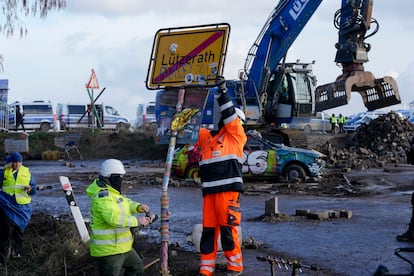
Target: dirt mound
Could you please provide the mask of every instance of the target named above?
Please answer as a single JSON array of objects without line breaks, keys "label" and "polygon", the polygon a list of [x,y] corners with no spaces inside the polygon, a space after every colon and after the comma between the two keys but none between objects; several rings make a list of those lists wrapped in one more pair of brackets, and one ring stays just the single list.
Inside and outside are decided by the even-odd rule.
[{"label": "dirt mound", "polygon": [[344,168],[351,168],[364,169],[378,167],[383,167],[388,164],[404,164],[411,161],[407,156],[411,151],[414,127],[410,122],[402,119],[393,112],[391,112],[386,115],[380,117],[372,121],[368,124],[363,124],[353,135],[341,135],[330,140],[323,145],[316,148],[321,152],[327,155],[327,163],[329,167]]}]

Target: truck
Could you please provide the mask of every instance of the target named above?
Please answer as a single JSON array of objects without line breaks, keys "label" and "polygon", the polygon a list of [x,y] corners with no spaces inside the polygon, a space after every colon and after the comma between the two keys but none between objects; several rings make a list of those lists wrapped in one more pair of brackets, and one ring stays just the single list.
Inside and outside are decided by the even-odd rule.
[{"label": "truck", "polygon": [[[298,118],[313,117],[318,112],[348,104],[352,91],[360,94],[365,105],[368,110],[373,110],[401,103],[396,81],[390,76],[375,78],[372,73],[364,70],[364,63],[368,62],[368,53],[371,47],[365,40],[377,32],[379,24],[372,16],[373,0],[342,0],[341,8],[334,14],[334,24],[338,29],[338,41],[335,45],[337,51],[335,62],[342,65],[342,72],[334,82],[317,86],[315,77],[312,72],[312,63],[286,63],[287,52],[314,13],[320,5],[323,0],[281,0],[270,14],[256,40],[248,52],[244,67],[240,72],[238,80],[226,80],[227,92],[235,103],[245,111],[247,119],[246,127],[261,129],[262,134],[276,137],[287,145],[302,146],[304,137],[297,130],[285,129],[280,126],[292,123]],[[208,124],[214,123],[214,116],[218,111],[212,112],[214,97],[209,96],[204,111],[203,123]],[[210,94],[217,94],[218,87],[210,88]],[[198,86],[196,82],[187,86]]]},{"label": "truck", "polygon": [[340,129],[337,123],[332,130],[332,125],[330,119],[330,115],[326,113],[322,112],[317,112],[315,116],[316,117],[308,117],[296,118],[287,126],[291,129],[297,129],[302,130],[306,133],[315,132],[320,132],[324,133],[328,132],[335,133],[340,133]]}]

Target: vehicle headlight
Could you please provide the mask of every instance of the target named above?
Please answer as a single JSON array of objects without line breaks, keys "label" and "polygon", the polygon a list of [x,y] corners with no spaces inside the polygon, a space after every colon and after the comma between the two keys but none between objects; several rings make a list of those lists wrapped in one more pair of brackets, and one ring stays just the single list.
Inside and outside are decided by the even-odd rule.
[{"label": "vehicle headlight", "polygon": [[315,163],[321,168],[325,168],[326,162],[322,157],[316,157],[315,159]]}]

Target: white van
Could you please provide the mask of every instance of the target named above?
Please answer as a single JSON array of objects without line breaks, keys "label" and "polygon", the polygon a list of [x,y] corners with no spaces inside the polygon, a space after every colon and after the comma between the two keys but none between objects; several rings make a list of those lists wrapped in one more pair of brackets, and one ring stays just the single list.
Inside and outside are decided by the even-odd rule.
[{"label": "white van", "polygon": [[[296,117],[292,118],[292,122],[288,124],[288,127],[294,129],[298,129],[302,130],[307,133],[312,132],[331,132],[332,126],[330,122],[330,115],[326,113],[322,112],[317,112],[315,117],[304,117],[298,118]],[[334,133],[339,133],[339,128],[338,126],[334,129]]]},{"label": "white van", "polygon": [[[23,119],[24,125],[25,130],[36,130],[45,131],[54,130],[59,131],[59,124],[55,110],[54,105],[49,101],[34,101],[32,102],[15,102],[9,105],[9,130],[17,130],[16,125],[16,112],[19,108],[24,115]],[[21,127],[19,125],[19,130]]]},{"label": "white van", "polygon": [[[84,128],[90,128],[93,122],[95,128],[118,130],[116,131],[129,129],[130,125],[128,118],[121,116],[116,109],[111,106],[103,104],[95,104],[95,111],[90,104],[67,104],[59,103],[57,106],[57,113],[62,130],[66,130]],[[100,121],[97,120],[95,114],[99,115]]]},{"label": "white van", "polygon": [[136,129],[143,129],[145,125],[145,130],[156,131],[157,127],[156,115],[155,110],[155,102],[150,102],[146,104],[139,104],[137,108],[135,125]]}]

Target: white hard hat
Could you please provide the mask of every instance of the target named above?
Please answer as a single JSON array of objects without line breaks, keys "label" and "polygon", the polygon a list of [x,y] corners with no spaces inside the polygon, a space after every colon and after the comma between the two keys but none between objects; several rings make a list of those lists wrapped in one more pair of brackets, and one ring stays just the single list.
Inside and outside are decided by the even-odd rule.
[{"label": "white hard hat", "polygon": [[100,170],[100,175],[104,177],[108,177],[113,174],[117,174],[122,175],[126,173],[126,172],[123,165],[121,161],[116,159],[106,159],[102,164]]},{"label": "white hard hat", "polygon": [[243,111],[240,109],[236,107],[235,106],[235,110],[237,115],[241,121],[243,125],[245,123],[246,117]]}]

